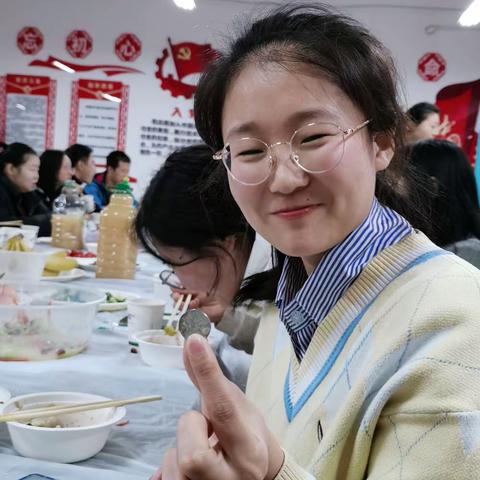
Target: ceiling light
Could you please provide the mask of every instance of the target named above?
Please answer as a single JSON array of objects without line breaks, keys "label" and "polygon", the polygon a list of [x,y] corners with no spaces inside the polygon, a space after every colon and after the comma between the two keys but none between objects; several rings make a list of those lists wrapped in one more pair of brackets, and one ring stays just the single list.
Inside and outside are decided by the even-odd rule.
[{"label": "ceiling light", "polygon": [[122,101],[121,98],[116,97],[107,93],[102,93],[101,95],[104,99],[118,103],[119,103]]},{"label": "ceiling light", "polygon": [[51,63],[55,66],[59,69],[60,69],[69,73],[75,73],[75,70],[68,66],[64,64],[57,60],[55,60]]},{"label": "ceiling light", "polygon": [[188,10],[192,10],[196,8],[195,0],[173,0],[176,6],[183,9]]},{"label": "ceiling light", "polygon": [[467,7],[460,17],[458,21],[459,24],[465,27],[468,27],[476,25],[480,23],[480,0],[473,0],[471,4]]}]

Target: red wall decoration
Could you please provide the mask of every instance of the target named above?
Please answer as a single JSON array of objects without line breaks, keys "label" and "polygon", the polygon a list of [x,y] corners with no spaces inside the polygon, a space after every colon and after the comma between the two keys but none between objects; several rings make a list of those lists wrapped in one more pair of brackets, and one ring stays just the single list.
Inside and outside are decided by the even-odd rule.
[{"label": "red wall decoration", "polygon": [[120,60],[128,62],[132,62],[136,60],[141,54],[142,47],[142,43],[136,35],[132,33],[124,33],[117,38],[115,42],[115,53]]},{"label": "red wall decoration", "polygon": [[0,77],[0,140],[9,143],[15,141],[27,143],[40,152],[53,146],[54,121],[55,113],[56,81],[48,77],[38,76],[8,74],[4,77]]},{"label": "red wall decoration", "polygon": [[480,79],[474,81],[465,83],[449,85],[441,89],[438,93],[436,99],[436,104],[440,111],[442,119],[447,116],[452,125],[449,132],[445,136],[446,139],[455,143],[463,149],[472,164],[475,162],[476,150],[478,139],[478,135],[475,129],[479,113],[480,101]]},{"label": "red wall decoration", "polygon": [[93,40],[89,33],[84,30],[74,30],[67,36],[66,41],[66,49],[71,56],[75,58],[84,58],[89,55],[92,50],[93,46]]},{"label": "red wall decoration", "polygon": [[[161,82],[160,85],[163,90],[168,90],[173,97],[183,96],[187,99],[191,98],[196,90],[196,86],[186,82],[185,79],[189,75],[202,72],[208,63],[215,58],[218,54],[209,44],[199,44],[192,42],[182,42],[174,45],[168,37],[168,48],[163,49],[162,57],[157,59],[156,63],[158,68],[156,76]],[[175,72],[175,76],[166,72],[165,66],[168,59],[172,61]]]},{"label": "red wall decoration", "polygon": [[446,71],[446,62],[442,55],[438,53],[432,52],[428,52],[420,58],[418,62],[417,71],[420,77],[427,81],[436,81],[444,75]]},{"label": "red wall decoration", "polygon": [[129,89],[127,85],[120,82],[82,79],[72,83],[72,95],[70,117],[69,144],[80,143],[92,146],[94,150],[94,158],[102,161],[111,150],[124,150],[125,146]]},{"label": "red wall decoration", "polygon": [[22,28],[17,35],[17,46],[23,54],[28,55],[33,55],[38,53],[42,49],[44,42],[43,34],[41,32],[38,28],[30,26]]}]

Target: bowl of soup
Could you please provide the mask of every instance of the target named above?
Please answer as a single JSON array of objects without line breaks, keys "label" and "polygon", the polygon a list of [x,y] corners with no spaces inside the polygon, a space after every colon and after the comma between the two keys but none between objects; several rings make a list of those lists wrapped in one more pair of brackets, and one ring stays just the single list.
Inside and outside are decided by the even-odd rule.
[{"label": "bowl of soup", "polygon": [[0,361],[23,361],[59,359],[75,355],[85,349],[92,333],[96,314],[99,305],[104,299],[103,293],[74,286],[52,283],[4,282],[0,281]]},{"label": "bowl of soup", "polygon": [[[21,456],[59,463],[71,463],[85,460],[99,453],[103,448],[114,425],[121,421],[126,413],[125,407],[117,407],[73,413],[53,415],[48,417],[41,417],[23,421],[7,422],[7,427],[14,448]],[[19,396],[12,398],[5,403],[2,414],[6,414],[40,408],[56,407],[110,400],[104,396],[74,392],[46,392]]]},{"label": "bowl of soup", "polygon": [[183,356],[183,339],[178,333],[173,335],[169,332],[162,329],[144,330],[135,334],[134,339],[138,344],[141,358],[148,365],[155,367],[184,369]]}]

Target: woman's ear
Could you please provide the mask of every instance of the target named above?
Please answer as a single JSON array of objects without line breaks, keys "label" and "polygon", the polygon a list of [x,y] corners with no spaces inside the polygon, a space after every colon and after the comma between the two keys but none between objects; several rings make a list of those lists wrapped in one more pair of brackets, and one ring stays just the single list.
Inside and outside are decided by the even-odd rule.
[{"label": "woman's ear", "polygon": [[7,178],[11,179],[15,174],[17,169],[16,168],[13,164],[9,163],[6,163],[4,168],[4,172],[7,177]]},{"label": "woman's ear", "polygon": [[235,235],[229,235],[222,241],[223,245],[223,246],[228,252],[232,253],[235,249],[237,245],[238,237]]},{"label": "woman's ear", "polygon": [[374,153],[375,169],[377,172],[385,170],[389,165],[393,157],[394,153],[394,143],[392,138],[388,135],[384,133],[376,133],[374,136]]}]

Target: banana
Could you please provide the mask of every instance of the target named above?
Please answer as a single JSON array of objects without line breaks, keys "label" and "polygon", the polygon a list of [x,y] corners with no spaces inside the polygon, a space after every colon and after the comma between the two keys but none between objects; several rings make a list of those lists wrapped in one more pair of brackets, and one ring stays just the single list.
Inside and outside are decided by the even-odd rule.
[{"label": "banana", "polygon": [[23,239],[23,234],[19,234],[13,236],[7,240],[5,248],[8,251],[13,251],[26,252],[31,251],[25,243]]}]

